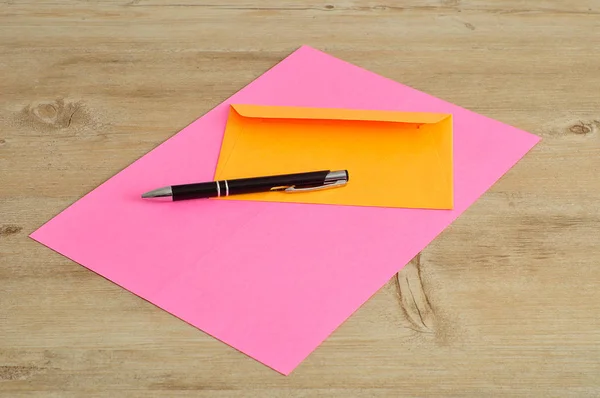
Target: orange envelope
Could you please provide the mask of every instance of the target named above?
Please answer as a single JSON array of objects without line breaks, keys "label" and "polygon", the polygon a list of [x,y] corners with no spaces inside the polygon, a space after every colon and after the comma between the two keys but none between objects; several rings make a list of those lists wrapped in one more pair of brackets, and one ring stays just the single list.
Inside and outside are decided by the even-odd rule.
[{"label": "orange envelope", "polygon": [[345,187],[298,193],[270,192],[227,197],[220,200],[242,200],[407,208],[440,209],[453,209],[453,195],[452,116],[448,114],[292,107],[245,105],[231,105],[230,111],[215,175],[215,180],[220,180],[324,170],[349,170],[349,182]]}]

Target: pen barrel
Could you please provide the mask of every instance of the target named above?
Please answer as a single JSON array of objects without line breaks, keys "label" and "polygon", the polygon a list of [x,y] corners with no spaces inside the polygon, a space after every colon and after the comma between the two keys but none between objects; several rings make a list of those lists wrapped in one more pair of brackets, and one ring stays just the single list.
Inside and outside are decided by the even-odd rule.
[{"label": "pen barrel", "polygon": [[203,183],[199,183],[180,185],[172,186],[172,200],[175,201],[193,199],[197,199],[208,198],[218,196],[216,182],[205,182]]},{"label": "pen barrel", "polygon": [[[279,187],[283,188],[293,186],[301,186],[322,185],[330,171],[327,170],[323,171],[263,177],[226,180],[229,195],[247,194],[254,193],[265,192]],[[221,189],[226,181],[221,181]],[[223,192],[221,196],[226,196]]]},{"label": "pen barrel", "polygon": [[175,201],[191,199],[196,199],[255,193],[266,192],[279,187],[284,188],[292,186],[300,187],[305,186],[322,185],[330,172],[326,170],[313,172],[281,175],[216,181],[172,186],[172,200]]}]

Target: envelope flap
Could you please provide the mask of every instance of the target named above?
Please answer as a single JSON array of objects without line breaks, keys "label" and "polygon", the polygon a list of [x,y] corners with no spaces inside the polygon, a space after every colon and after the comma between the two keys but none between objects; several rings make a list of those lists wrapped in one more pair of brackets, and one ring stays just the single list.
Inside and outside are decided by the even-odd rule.
[{"label": "envelope flap", "polygon": [[350,109],[328,108],[293,107],[281,106],[268,106],[241,104],[232,104],[231,106],[240,116],[250,118],[287,119],[339,120],[373,121],[388,122],[407,123],[430,124],[435,124],[449,117],[450,114],[421,112],[406,112],[371,110],[356,110]]}]

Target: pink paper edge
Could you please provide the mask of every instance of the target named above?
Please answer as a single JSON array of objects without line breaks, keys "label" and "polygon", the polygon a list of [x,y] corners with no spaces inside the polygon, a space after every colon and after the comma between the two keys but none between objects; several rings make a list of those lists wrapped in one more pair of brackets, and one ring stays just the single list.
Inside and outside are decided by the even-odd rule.
[{"label": "pink paper edge", "polygon": [[[32,239],[64,257],[72,261],[136,296],[148,302],[163,311],[193,327],[203,333],[223,343],[251,359],[260,363],[286,376],[290,374],[327,339],[351,316],[361,308],[366,302],[383,288],[386,282],[409,263],[402,264],[398,270],[385,278],[381,283],[381,287],[364,299],[360,305],[344,316],[342,321],[311,350],[288,370],[277,369],[249,355],[215,336],[197,327],[174,314],[165,310],[150,300],[109,279],[80,263],[75,259],[57,251],[35,237],[36,232],[58,215],[97,189],[129,167],[137,163],[141,159],[163,145],[177,134],[197,121],[216,108],[228,102],[232,97],[264,76],[286,59],[301,49],[306,48],[345,63],[346,64],[377,76],[395,84],[402,84],[392,79],[381,75],[306,45],[302,45],[272,66],[259,76],[239,89],[226,99],[213,107],[176,132],[149,151],[145,153],[87,193],[79,198],[50,218],[27,236]],[[494,185],[540,142],[542,138],[538,136],[506,123],[475,112],[471,110],[449,102],[441,98],[428,94],[450,105],[457,106],[470,112],[501,123],[524,132],[532,136],[532,144],[513,164],[509,169],[496,179],[490,182],[485,190],[479,195],[463,210],[451,219],[445,227],[430,240],[428,244],[434,240],[450,225],[457,219],[474,203]],[[410,86],[403,84],[415,91],[421,91]],[[224,138],[222,136],[220,146]],[[427,247],[426,245],[421,251]]]}]

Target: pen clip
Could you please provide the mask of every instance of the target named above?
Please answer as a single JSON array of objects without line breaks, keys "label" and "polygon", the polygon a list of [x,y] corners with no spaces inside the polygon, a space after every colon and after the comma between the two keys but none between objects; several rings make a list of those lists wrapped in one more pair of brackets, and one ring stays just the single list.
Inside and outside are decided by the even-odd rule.
[{"label": "pen clip", "polygon": [[288,193],[301,192],[306,192],[327,189],[340,187],[346,185],[348,181],[346,180],[339,180],[332,183],[325,183],[322,185],[317,186],[313,187],[301,188],[297,188],[294,186],[289,187],[283,190],[283,191]]}]

